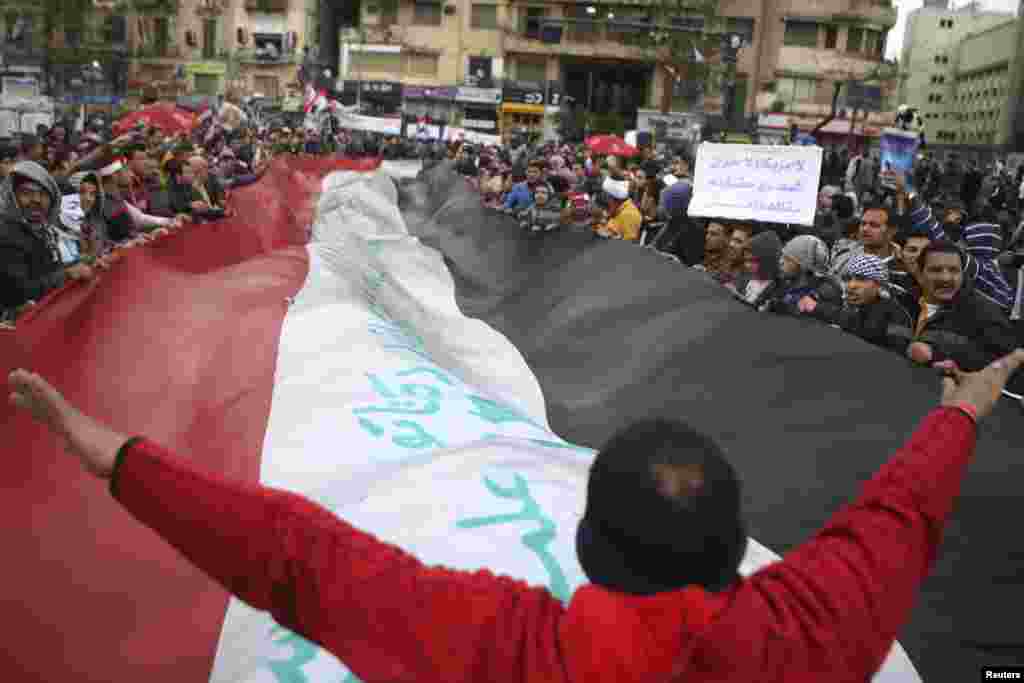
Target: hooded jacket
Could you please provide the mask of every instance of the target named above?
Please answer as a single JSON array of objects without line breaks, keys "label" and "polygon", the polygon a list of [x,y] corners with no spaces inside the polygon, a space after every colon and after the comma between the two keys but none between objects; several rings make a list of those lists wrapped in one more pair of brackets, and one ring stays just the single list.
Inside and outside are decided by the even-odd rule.
[{"label": "hooded jacket", "polygon": [[[15,165],[10,175],[0,183],[0,309],[13,309],[31,300],[41,299],[46,292],[64,284],[64,278],[55,226],[60,217],[61,197],[57,184],[45,169],[35,162],[23,161]],[[44,188],[50,196],[51,202],[46,224],[32,224],[25,217],[14,196],[14,181],[17,176],[29,179]]]},{"label": "hooded jacket", "polygon": [[[758,260],[758,270],[756,279],[753,273],[743,273],[737,277],[735,284],[737,296],[756,307],[768,299],[776,288],[779,274],[779,263],[782,250],[782,242],[775,231],[768,230],[755,235],[751,240],[750,247],[752,255]],[[767,286],[757,284],[768,282]]]}]

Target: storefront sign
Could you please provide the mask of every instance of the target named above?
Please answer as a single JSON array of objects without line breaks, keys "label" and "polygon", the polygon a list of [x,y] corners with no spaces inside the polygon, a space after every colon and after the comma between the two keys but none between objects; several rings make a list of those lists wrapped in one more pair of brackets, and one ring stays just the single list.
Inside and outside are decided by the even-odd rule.
[{"label": "storefront sign", "polygon": [[521,104],[537,106],[543,106],[545,103],[545,84],[541,83],[526,81],[506,81],[504,85],[502,93],[503,103],[508,104]]},{"label": "storefront sign", "polygon": [[402,95],[402,83],[382,81],[363,81],[361,84],[362,95],[367,96],[390,100],[401,99]]},{"label": "storefront sign", "polygon": [[495,106],[502,102],[502,90],[495,88],[481,88],[466,86],[457,87],[456,101],[459,102],[483,104],[487,104]]},{"label": "storefront sign", "polygon": [[341,128],[378,133],[386,135],[401,135],[402,125],[401,119],[364,116],[356,114],[346,113],[339,116]]},{"label": "storefront sign", "polygon": [[450,101],[456,98],[458,89],[454,87],[440,87],[426,86],[404,85],[403,92],[405,99],[429,99]]}]

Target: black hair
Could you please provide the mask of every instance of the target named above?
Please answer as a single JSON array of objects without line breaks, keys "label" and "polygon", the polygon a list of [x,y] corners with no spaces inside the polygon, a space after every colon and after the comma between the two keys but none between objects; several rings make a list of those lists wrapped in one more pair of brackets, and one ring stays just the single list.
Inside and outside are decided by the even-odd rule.
[{"label": "black hair", "polygon": [[886,222],[889,228],[900,232],[903,228],[905,217],[897,211],[893,206],[877,201],[871,201],[864,206],[861,216],[865,215],[869,211],[884,211],[887,217]]},{"label": "black hair", "polygon": [[589,472],[586,519],[590,524],[657,584],[674,589],[693,582],[716,591],[734,580],[747,543],[741,516],[741,490],[737,475],[714,440],[683,422],[663,418],[637,421],[616,433],[599,452]]},{"label": "black hair", "polygon": [[954,242],[947,240],[938,240],[932,242],[924,248],[918,257],[918,266],[921,271],[924,271],[927,260],[930,254],[941,253],[956,254],[960,259],[962,268],[966,264],[966,259],[963,250]]}]

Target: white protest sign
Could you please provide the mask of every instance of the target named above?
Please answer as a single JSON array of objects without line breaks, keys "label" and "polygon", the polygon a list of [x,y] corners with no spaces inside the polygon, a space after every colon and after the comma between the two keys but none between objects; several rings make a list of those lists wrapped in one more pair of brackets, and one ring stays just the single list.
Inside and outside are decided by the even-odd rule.
[{"label": "white protest sign", "polygon": [[822,162],[822,148],[814,146],[778,146],[702,143],[698,148],[695,169],[693,194],[688,211],[690,216],[711,217],[813,226]]}]

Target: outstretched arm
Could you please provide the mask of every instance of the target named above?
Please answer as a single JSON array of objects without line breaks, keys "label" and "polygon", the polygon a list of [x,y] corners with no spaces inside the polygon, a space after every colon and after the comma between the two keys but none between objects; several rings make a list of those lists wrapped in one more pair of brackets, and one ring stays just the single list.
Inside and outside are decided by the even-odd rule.
[{"label": "outstretched arm", "polygon": [[279,623],[332,652],[364,680],[411,680],[444,683],[527,678],[527,669],[547,668],[545,680],[550,680],[559,660],[555,635],[564,607],[548,591],[483,571],[471,573],[424,566],[416,558],[353,527],[320,506],[291,493],[229,480],[204,470],[144,439],[130,439],[81,414],[39,376],[16,370],[10,378],[14,401],[52,429],[96,476],[110,477],[112,494],[134,517],[154,530],[193,563],[248,604],[270,612]]}]

